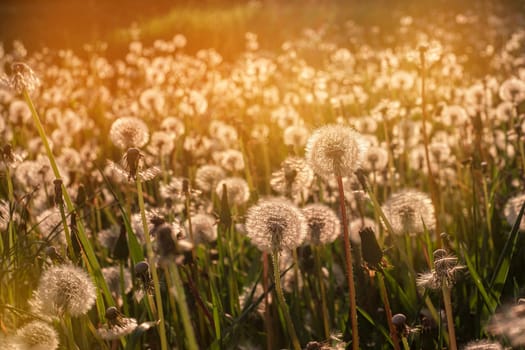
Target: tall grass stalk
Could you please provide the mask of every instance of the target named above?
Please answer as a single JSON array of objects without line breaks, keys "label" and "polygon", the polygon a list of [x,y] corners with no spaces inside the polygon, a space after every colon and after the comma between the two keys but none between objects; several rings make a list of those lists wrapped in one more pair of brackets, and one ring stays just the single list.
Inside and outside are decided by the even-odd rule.
[{"label": "tall grass stalk", "polygon": [[452,308],[451,295],[451,291],[450,287],[443,283],[442,290],[443,297],[446,316],[447,322],[447,326],[449,338],[449,346],[450,350],[457,350],[456,336],[455,331],[453,312]]}]

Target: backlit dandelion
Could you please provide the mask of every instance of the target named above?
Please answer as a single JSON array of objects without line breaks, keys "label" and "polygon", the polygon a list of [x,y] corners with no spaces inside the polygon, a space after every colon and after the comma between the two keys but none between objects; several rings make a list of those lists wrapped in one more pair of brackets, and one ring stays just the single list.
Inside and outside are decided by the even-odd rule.
[{"label": "backlit dandelion", "polygon": [[[503,213],[509,225],[514,225],[516,221],[520,211],[521,207],[525,201],[525,194],[521,194],[508,199],[508,200],[504,208]],[[519,227],[520,231],[525,231],[525,220],[522,219]]]},{"label": "backlit dandelion", "polygon": [[502,100],[505,101],[511,102],[516,105],[520,103],[525,100],[525,82],[519,79],[515,78],[510,78],[502,83],[499,89],[499,95]]},{"label": "backlit dandelion", "polygon": [[[191,221],[193,237],[194,244],[204,244],[216,241],[217,239],[217,220],[212,216],[208,214],[199,213],[192,216]],[[189,230],[189,224],[187,221],[185,225],[187,233]]]},{"label": "backlit dandelion", "polygon": [[382,207],[383,211],[393,230],[392,234],[400,235],[405,234],[411,234],[422,233],[425,228],[429,230],[433,229],[435,225],[434,207],[429,196],[422,192],[414,190],[406,189],[391,195]]},{"label": "backlit dandelion", "polygon": [[130,148],[141,148],[149,141],[149,131],[147,126],[141,119],[134,117],[121,117],[114,121],[111,126],[109,136],[114,145],[122,150],[126,150]]},{"label": "backlit dandelion", "polygon": [[278,170],[272,173],[272,177],[270,180],[270,184],[273,190],[279,194],[284,196],[293,198],[295,202],[297,202],[308,197],[309,190],[314,179],[314,173],[311,167],[307,163],[304,158],[296,157],[287,157],[281,164],[281,168]]},{"label": "backlit dandelion", "polygon": [[261,200],[254,206],[249,208],[246,219],[246,224],[247,235],[255,246],[264,251],[281,250],[285,248],[292,249],[302,244],[306,237],[307,231],[307,222],[304,216],[297,207],[287,200],[280,198],[271,198],[269,199]]},{"label": "backlit dandelion", "polygon": [[95,287],[88,274],[80,268],[67,264],[51,267],[43,272],[40,278],[38,286],[33,296],[33,306],[36,311],[49,316],[60,316],[66,313],[73,317],[77,317],[85,314],[90,310],[94,303],[96,298],[96,292]]},{"label": "backlit dandelion", "polygon": [[32,321],[17,329],[15,334],[15,338],[18,344],[21,344],[20,349],[29,350],[54,350],[58,348],[59,344],[59,339],[58,334],[52,326],[42,321]]},{"label": "backlit dandelion", "polygon": [[247,182],[243,178],[237,177],[230,177],[219,181],[216,187],[216,192],[219,198],[222,198],[223,194],[224,186],[226,186],[226,189],[229,203],[239,205],[245,204],[250,198],[250,193],[249,188]]},{"label": "backlit dandelion", "polygon": [[364,150],[364,146],[360,139],[359,134],[353,129],[347,126],[331,125],[327,125],[316,130],[309,139],[306,148],[306,158],[314,171],[319,175],[325,177],[336,176],[344,176],[351,175],[359,166],[361,162],[361,155]]},{"label": "backlit dandelion", "polygon": [[16,62],[11,65],[12,73],[10,78],[4,77],[1,78],[0,83],[1,84],[11,89],[18,94],[22,94],[25,89],[29,93],[31,93],[37,89],[41,84],[40,80],[31,68],[26,64],[22,62]]},{"label": "backlit dandelion", "polygon": [[204,191],[211,191],[216,189],[218,182],[226,177],[225,171],[220,166],[212,165],[203,165],[197,169],[195,176],[195,182],[198,188]]},{"label": "backlit dandelion", "polygon": [[525,345],[525,304],[515,304],[517,305],[508,306],[494,315],[487,326],[486,331],[492,335],[504,337],[509,340],[513,347],[516,347]]},{"label": "backlit dandelion", "polygon": [[303,208],[302,211],[308,223],[308,230],[307,241],[312,244],[317,245],[330,243],[336,239],[341,234],[341,224],[339,219],[332,209],[322,204],[311,204]]}]

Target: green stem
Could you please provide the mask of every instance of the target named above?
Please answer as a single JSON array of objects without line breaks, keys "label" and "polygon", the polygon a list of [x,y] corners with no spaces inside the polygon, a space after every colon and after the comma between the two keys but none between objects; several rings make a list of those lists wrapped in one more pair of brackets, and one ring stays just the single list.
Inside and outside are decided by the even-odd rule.
[{"label": "green stem", "polygon": [[313,247],[314,251],[314,258],[316,271],[320,289],[321,299],[321,310],[323,323],[323,327],[326,339],[329,339],[330,335],[330,331],[328,309],[326,299],[326,294],[323,275],[322,274],[322,269],[320,255],[320,247],[316,246]]},{"label": "green stem", "polygon": [[62,203],[58,205],[59,207],[62,222],[65,236],[67,245],[67,249],[69,253],[69,255],[72,261],[76,261],[76,256],[73,247],[70,231],[67,223],[67,219],[65,213],[64,206]]},{"label": "green stem", "polygon": [[167,350],[168,348],[163,310],[162,300],[158,275],[155,265],[154,257],[151,240],[149,229],[145,212],[144,200],[142,188],[141,178],[140,174],[137,174],[136,182],[138,197],[138,199],[141,216],[146,244],[147,256],[151,270],[154,286],[155,297],[157,310],[157,315],[159,319],[159,329],[161,345],[161,350]]},{"label": "green stem", "polygon": [[297,336],[293,322],[289,313],[288,307],[284,298],[280,280],[279,257],[279,250],[275,247],[272,253],[272,260],[274,271],[275,289],[278,301],[287,324],[288,331],[292,341],[294,350],[301,350],[300,343]]},{"label": "green stem", "polygon": [[400,350],[397,330],[392,322],[392,313],[389,302],[386,286],[384,280],[383,271],[378,271],[377,278],[381,296],[382,297],[385,310],[390,333],[395,350]]},{"label": "green stem", "polygon": [[178,268],[176,264],[171,263],[169,266],[169,273],[175,288],[175,298],[179,308],[182,321],[184,329],[186,333],[186,338],[188,342],[188,348],[192,350],[197,350],[198,347],[193,327],[191,321],[189,317],[189,312],[184,291],[179,273]]}]

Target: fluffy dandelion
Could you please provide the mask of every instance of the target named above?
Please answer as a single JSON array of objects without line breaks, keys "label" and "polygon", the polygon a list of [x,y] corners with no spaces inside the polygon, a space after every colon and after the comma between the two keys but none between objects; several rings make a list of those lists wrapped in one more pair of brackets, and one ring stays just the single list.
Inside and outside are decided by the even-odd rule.
[{"label": "fluffy dandelion", "polygon": [[126,150],[130,148],[141,148],[149,141],[149,131],[147,126],[141,119],[134,117],[122,117],[115,120],[111,126],[109,135],[111,140],[114,145],[122,150]]},{"label": "fluffy dandelion", "polygon": [[[516,221],[522,205],[525,201],[525,194],[520,194],[509,199],[506,204],[503,212],[506,219],[509,225],[514,225]],[[519,226],[520,231],[525,231],[525,220],[522,219],[520,223],[520,228]]]},{"label": "fluffy dandelion", "polygon": [[331,243],[341,234],[341,224],[339,219],[332,209],[322,204],[311,204],[303,208],[302,211],[308,223],[308,230],[307,241],[312,244],[317,245]]},{"label": "fluffy dandelion", "polygon": [[435,224],[434,208],[431,199],[425,193],[410,189],[406,189],[391,195],[382,207],[383,211],[393,230],[393,234],[399,235],[420,233],[424,231],[425,227],[429,230],[435,228]]},{"label": "fluffy dandelion", "polygon": [[312,185],[314,177],[314,173],[311,167],[307,163],[304,158],[296,157],[287,157],[281,164],[281,168],[273,173],[270,182],[271,188],[279,194],[288,197],[292,197],[296,203],[297,202],[308,197],[309,190]]},{"label": "fluffy dandelion", "polygon": [[486,329],[489,334],[504,337],[509,340],[513,347],[516,347],[525,345],[525,304],[517,304],[503,309],[503,310],[495,314],[491,319]]},{"label": "fluffy dandelion", "polygon": [[224,186],[226,186],[228,200],[230,204],[241,205],[245,204],[250,198],[250,193],[248,183],[243,178],[237,177],[230,177],[219,181],[216,187],[216,192],[219,198],[223,197]]},{"label": "fluffy dandelion", "polygon": [[[191,217],[191,222],[193,238],[194,244],[202,244],[209,243],[213,242],[217,240],[217,223],[215,218],[211,215],[202,213],[198,213]],[[185,225],[187,233],[189,230],[189,224],[187,221]]]},{"label": "fluffy dandelion", "polygon": [[504,81],[501,85],[499,89],[499,95],[502,100],[505,101],[511,102],[516,105],[520,103],[525,100],[525,82],[519,79],[515,78],[511,78]]},{"label": "fluffy dandelion", "polygon": [[195,182],[197,187],[204,191],[208,192],[216,189],[218,182],[225,178],[226,176],[224,169],[219,166],[213,165],[203,165],[197,169],[195,176]]},{"label": "fluffy dandelion", "polygon": [[0,84],[5,86],[9,88],[18,94],[22,94],[25,89],[29,93],[30,93],[36,90],[41,84],[40,80],[31,68],[26,64],[22,62],[16,62],[11,65],[12,73],[11,77],[1,77]]},{"label": "fluffy dandelion", "polygon": [[246,223],[247,236],[251,239],[251,242],[261,250],[270,252],[276,249],[280,251],[284,248],[291,249],[295,248],[302,244],[306,237],[307,231],[307,223],[305,218],[301,211],[294,205],[286,199],[278,198],[262,199],[254,206],[250,207],[247,214]]},{"label": "fluffy dandelion", "polygon": [[43,272],[39,281],[38,287],[34,293],[32,301],[32,305],[35,311],[52,317],[67,314],[73,317],[81,316],[85,314],[90,310],[94,303],[96,298],[96,289],[88,274],[81,268],[68,264],[54,266]]},{"label": "fluffy dandelion", "polygon": [[127,293],[131,292],[132,286],[132,281],[131,274],[127,268],[123,268],[123,276],[121,273],[121,269],[117,266],[109,266],[101,269],[102,274],[111,293],[114,299],[117,300],[118,304],[122,304],[122,292]]},{"label": "fluffy dandelion", "polygon": [[105,315],[107,320],[107,323],[97,329],[97,332],[102,339],[109,340],[116,340],[121,338],[132,333],[137,327],[137,323],[136,319],[124,317],[115,307],[109,307],[106,311]]},{"label": "fluffy dandelion", "polygon": [[340,176],[347,176],[352,174],[359,166],[361,162],[361,155],[364,150],[364,145],[361,140],[359,134],[353,129],[349,127],[340,125],[327,125],[316,130],[310,137],[306,146],[306,157],[314,172],[323,177]]},{"label": "fluffy dandelion", "polygon": [[16,341],[21,345],[19,349],[30,350],[54,350],[58,348],[59,344],[59,338],[55,329],[50,325],[41,321],[33,321],[23,326],[16,331],[15,336]]},{"label": "fluffy dandelion", "polygon": [[477,340],[479,341],[474,341],[467,343],[463,349],[464,350],[504,350],[503,346],[499,343],[493,341],[487,340]]}]

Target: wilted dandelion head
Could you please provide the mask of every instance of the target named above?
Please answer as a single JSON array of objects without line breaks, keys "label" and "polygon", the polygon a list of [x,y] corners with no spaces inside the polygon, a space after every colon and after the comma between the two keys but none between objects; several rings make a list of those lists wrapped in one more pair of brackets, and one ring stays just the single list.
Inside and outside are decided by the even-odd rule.
[{"label": "wilted dandelion head", "polygon": [[206,191],[211,191],[216,189],[218,182],[226,177],[225,171],[220,166],[212,165],[203,165],[197,169],[195,176],[195,183],[201,190]]},{"label": "wilted dandelion head", "polygon": [[351,174],[357,169],[360,164],[362,154],[364,150],[364,146],[360,139],[360,135],[353,129],[349,127],[340,125],[326,125],[316,130],[310,137],[306,146],[306,157],[313,170],[319,175],[325,177],[336,175],[346,176]]},{"label": "wilted dandelion head", "polygon": [[287,157],[281,164],[281,168],[273,173],[270,182],[272,189],[281,195],[292,197],[296,202],[300,200],[302,195],[303,199],[307,197],[314,178],[314,173],[311,167],[309,166],[304,158],[296,157]]},{"label": "wilted dandelion head", "polygon": [[307,223],[305,218],[301,211],[297,207],[287,200],[280,198],[272,198],[261,200],[249,209],[246,218],[246,225],[247,234],[253,244],[263,251],[271,251],[275,249],[281,250],[284,248],[292,249],[302,244],[307,235]]},{"label": "wilted dandelion head", "polygon": [[16,332],[15,336],[17,342],[21,345],[20,349],[35,350],[54,350],[58,348],[59,342],[59,338],[55,329],[50,325],[41,321],[32,321],[19,328]]},{"label": "wilted dandelion head", "polygon": [[137,323],[136,319],[124,317],[115,307],[109,307],[106,311],[106,315],[107,323],[97,329],[97,332],[102,339],[109,340],[115,340],[125,336],[133,332],[137,327]]},{"label": "wilted dandelion head", "polygon": [[130,148],[141,148],[149,141],[149,131],[147,126],[141,119],[134,117],[122,117],[115,120],[111,126],[110,131],[110,138],[114,145],[122,150],[126,150]]},{"label": "wilted dandelion head", "polygon": [[220,180],[216,187],[216,192],[220,199],[222,198],[225,185],[226,187],[227,195],[229,203],[232,204],[241,205],[245,203],[249,200],[250,194],[249,187],[247,183],[243,178],[237,177],[231,177]]},{"label": "wilted dandelion head", "polygon": [[[507,221],[510,225],[514,225],[516,221],[522,205],[525,201],[525,194],[520,194],[509,199],[506,204],[504,208],[504,215]],[[525,220],[521,219],[519,230],[521,231],[525,231]]]},{"label": "wilted dandelion head", "polygon": [[90,310],[94,303],[96,298],[96,289],[88,274],[80,268],[69,264],[60,265],[54,266],[43,272],[40,278],[37,290],[34,292],[32,305],[37,311],[49,316],[59,316],[66,313],[74,317],[80,316],[85,314]]},{"label": "wilted dandelion head", "polygon": [[443,249],[437,249],[434,253],[434,268],[429,272],[420,274],[417,278],[416,284],[421,288],[438,290],[443,286],[451,287],[455,284],[458,273],[465,267],[459,264],[457,257],[449,253]]},{"label": "wilted dandelion head", "polygon": [[303,208],[302,211],[307,221],[308,227],[308,234],[306,240],[309,244],[319,245],[333,242],[340,234],[341,230],[341,224],[339,219],[335,212],[328,206],[321,204],[310,204]]},{"label": "wilted dandelion head", "polygon": [[392,233],[397,235],[422,233],[425,227],[429,230],[435,228],[435,223],[434,208],[431,200],[428,195],[420,191],[408,189],[392,194],[382,207],[383,212],[391,225],[393,230]]}]

